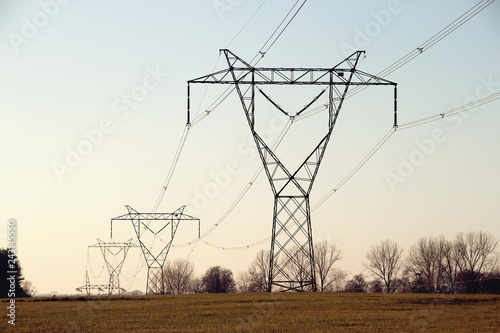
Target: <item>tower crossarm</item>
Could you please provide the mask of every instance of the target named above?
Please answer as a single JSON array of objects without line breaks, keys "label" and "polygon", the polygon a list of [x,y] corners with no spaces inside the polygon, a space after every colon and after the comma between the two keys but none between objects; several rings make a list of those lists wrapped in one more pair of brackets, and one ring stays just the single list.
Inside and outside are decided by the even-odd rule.
[{"label": "tower crossarm", "polygon": [[136,211],[130,206],[126,205],[125,207],[129,210],[129,213],[111,219],[112,221],[119,220],[130,220],[134,219],[141,220],[178,220],[180,215],[182,220],[198,220],[200,219],[183,213],[180,209],[185,210],[183,209],[187,206],[183,206],[174,212],[172,213],[140,213]]},{"label": "tower crossarm", "polygon": [[[347,83],[354,86],[359,85],[396,85],[396,83],[356,69],[357,62],[360,56],[365,51],[357,51],[337,65],[331,68],[296,68],[284,67],[280,68],[260,67],[251,66],[228,50],[220,50],[225,53],[228,64],[228,68],[209,74],[188,81],[188,84],[193,83],[216,84],[247,84],[266,85],[270,84],[283,85],[346,85]],[[352,77],[348,74],[354,73]]]},{"label": "tower crossarm", "polygon": [[[235,68],[230,68],[213,73],[197,78],[188,81],[188,84],[193,83],[216,84],[235,84],[235,82],[231,76],[231,71],[233,71],[237,78],[236,84],[247,84],[266,85],[272,84],[279,85],[345,85],[348,81],[347,74],[353,72],[355,73],[354,77],[349,84],[354,86],[359,85],[396,85],[396,83],[381,78],[358,70],[354,70],[347,68],[341,68],[337,69],[333,68],[250,68],[239,67]],[[253,83],[250,73],[255,73],[255,79]],[[334,78],[330,82],[330,76]]]},{"label": "tower crossarm", "polygon": [[[130,206],[126,205],[126,207],[129,213],[111,219],[111,238],[113,233],[113,221],[131,221],[137,223],[133,225],[138,227],[141,222],[144,228],[148,229],[149,222],[154,221],[170,221],[162,227],[165,228],[170,222],[189,221],[198,221],[200,224],[200,219],[184,213],[183,212],[186,206],[182,206],[172,213],[140,213],[135,210]],[[139,232],[138,237],[140,239],[140,232],[138,228],[136,231]],[[159,231],[155,232],[151,230],[153,233],[157,233],[164,229],[160,229]]]}]

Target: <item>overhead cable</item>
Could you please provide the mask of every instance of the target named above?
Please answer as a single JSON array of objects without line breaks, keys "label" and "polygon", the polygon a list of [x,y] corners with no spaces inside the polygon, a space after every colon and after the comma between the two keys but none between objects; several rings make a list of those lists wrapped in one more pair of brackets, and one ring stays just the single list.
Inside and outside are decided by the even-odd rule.
[{"label": "overhead cable", "polygon": [[[472,7],[459,17],[411,51],[395,62],[381,71],[376,76],[383,78],[389,75],[429,49],[443,39],[456,30],[475,16],[494,2],[496,0],[482,0]],[[358,86],[354,88],[347,93],[346,98],[351,97],[369,87],[371,85],[365,85],[361,86]],[[303,113],[301,117],[297,118],[297,122],[321,111],[322,107],[318,107]]]},{"label": "overhead cable", "polygon": [[[457,29],[491,4],[495,0],[484,0],[479,2],[458,18],[409,53],[376,75],[379,77],[387,76],[430,48]],[[342,186],[369,160],[392,135],[394,131],[392,128],[359,164],[328,194],[318,203],[321,204],[325,201]],[[254,66],[260,61],[267,51],[263,51],[265,47],[299,1],[297,1],[289,12],[285,17],[277,28],[263,46],[257,55],[253,58],[251,62],[255,60],[260,53],[261,56]],[[272,46],[305,3],[304,1],[292,18],[269,46],[268,49]],[[346,97],[351,97],[369,86],[366,86],[360,86],[351,90]],[[301,119],[305,118],[311,115],[319,109],[324,109],[323,107],[319,107],[308,112],[304,112]],[[218,106],[232,91],[231,91],[215,106]],[[313,210],[319,206],[317,203],[313,208]],[[404,130],[404,124],[399,127]],[[238,202],[242,199],[238,196]]]},{"label": "overhead cable", "polygon": [[[500,91],[473,102],[427,117],[399,125],[397,129],[391,128],[382,138],[363,158],[345,177],[311,208],[311,212],[315,210],[323,204],[352,178],[381,148],[396,131],[407,129],[413,127],[419,126],[467,111],[469,111],[483,105],[494,101],[500,99]],[[267,237],[259,241],[246,245],[234,247],[219,246],[202,240],[206,245],[223,250],[235,251],[239,250],[243,250],[258,246],[264,243],[271,238]]]}]

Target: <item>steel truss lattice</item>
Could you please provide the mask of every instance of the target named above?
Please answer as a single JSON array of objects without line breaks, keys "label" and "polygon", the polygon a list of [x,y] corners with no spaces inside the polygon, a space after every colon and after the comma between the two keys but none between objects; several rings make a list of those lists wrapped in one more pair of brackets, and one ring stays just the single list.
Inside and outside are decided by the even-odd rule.
[{"label": "steel truss lattice", "polygon": [[[92,284],[90,283],[90,279],[87,270],[86,275],[86,281],[85,285],[82,286],[75,289],[75,290],[79,292],[84,293],[84,291],[87,296],[91,296],[93,290],[97,290],[98,294],[100,293],[98,292],[105,292],[109,295],[111,295],[112,290],[110,284],[106,285]],[[120,292],[126,292],[126,290],[120,287],[119,288]],[[116,291],[116,287],[114,290]]]},{"label": "steel truss lattice", "polygon": [[138,246],[132,243],[132,238],[125,242],[105,242],[97,238],[98,243],[88,247],[96,247],[100,249],[104,259],[107,268],[109,273],[109,277],[108,292],[109,295],[120,295],[123,290],[120,286],[119,276],[129,250],[132,247],[136,247]]},{"label": "steel truss lattice", "polygon": [[[188,100],[187,123],[190,124],[190,84],[200,83],[205,84],[227,84],[234,85],[239,97],[274,195],[274,205],[272,235],[270,252],[269,291],[275,286],[278,290],[293,290],[297,291],[316,290],[314,255],[309,198],[311,190],[349,86],[374,85],[394,85],[394,126],[397,127],[397,84],[356,69],[359,60],[364,51],[357,51],[332,68],[258,68],[247,63],[227,49],[219,50],[225,55],[228,68],[188,81]],[[323,95],[328,89],[328,130],[318,144],[295,171],[287,169],[257,132],[255,128],[255,102],[256,92],[260,93],[281,112],[292,119],[299,116]],[[314,85],[327,86],[324,90],[296,114],[290,114],[276,103],[258,87],[265,85]]]},{"label": "steel truss lattice", "polygon": [[[163,268],[180,221],[193,220],[199,223],[199,219],[183,213],[186,207],[182,206],[172,213],[140,213],[127,205],[128,214],[111,219],[111,236],[112,234],[112,225],[113,221],[127,220],[132,222],[136,235],[138,241],[148,267],[148,274],[147,279],[146,294],[165,294],[164,283],[164,272]],[[156,237],[170,229],[170,237],[164,246],[160,250],[155,252],[150,244],[148,247],[144,242],[144,234],[148,233]],[[160,226],[153,226],[152,223],[163,222]]]},{"label": "steel truss lattice", "polygon": [[139,247],[132,243],[132,238],[125,242],[105,242],[97,238],[98,243],[93,245],[88,246],[88,248],[99,248],[103,256],[104,262],[109,274],[108,285],[91,284],[87,270],[86,275],[86,281],[85,285],[75,289],[80,292],[84,292],[90,297],[92,290],[97,290],[98,292],[107,291],[108,296],[115,295],[119,295],[127,290],[120,287],[120,282],[119,277],[128,252],[131,247]]}]

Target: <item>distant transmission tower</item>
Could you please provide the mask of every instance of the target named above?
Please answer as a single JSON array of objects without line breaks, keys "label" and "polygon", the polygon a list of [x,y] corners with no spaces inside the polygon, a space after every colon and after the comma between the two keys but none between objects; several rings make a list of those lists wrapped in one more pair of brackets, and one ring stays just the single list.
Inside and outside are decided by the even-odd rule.
[{"label": "distant transmission tower", "polygon": [[[126,207],[129,213],[115,218],[111,219],[111,237],[112,235],[112,225],[113,221],[127,220],[132,222],[139,244],[141,248],[148,267],[146,294],[164,294],[164,276],[163,267],[171,246],[180,221],[192,220],[199,221],[199,219],[183,213],[186,206],[182,206],[172,213],[140,213],[127,205]],[[159,237],[166,232],[167,236],[170,229],[170,237],[165,240],[166,245],[162,244],[160,248],[153,249],[154,243],[157,239],[161,241],[163,240]],[[147,236],[150,236],[148,240],[152,240],[149,246],[145,244]],[[163,221],[160,225],[156,225],[158,221]]]},{"label": "distant transmission tower", "polygon": [[119,276],[129,250],[131,247],[135,247],[138,245],[133,244],[131,238],[127,241],[122,243],[116,242],[105,242],[97,238],[98,243],[88,247],[96,247],[100,248],[104,260],[109,273],[108,295],[121,295],[121,291],[125,289],[120,288]]},{"label": "distant transmission tower", "polygon": [[120,294],[126,290],[120,287],[119,277],[129,249],[132,247],[139,247],[132,243],[132,239],[122,243],[114,242],[105,242],[97,238],[98,243],[93,245],[88,246],[88,248],[99,248],[103,256],[104,262],[109,273],[108,285],[96,285],[90,283],[90,280],[87,269],[86,274],[86,280],[85,285],[75,289],[80,292],[85,292],[89,297],[92,290],[107,291],[108,296],[115,295],[122,295]]},{"label": "distant transmission tower", "polygon": [[[222,49],[228,65],[226,69],[188,81],[188,100],[187,123],[190,124],[190,83],[234,85],[239,97],[274,195],[274,204],[269,276],[269,291],[275,286],[284,291],[289,290],[303,291],[309,289],[316,291],[316,284],[309,197],[317,173],[349,86],[368,85],[394,85],[394,126],[397,126],[397,110],[396,83],[395,83],[355,69],[364,50],[355,52],[333,68],[257,68],[249,64],[228,50]],[[260,93],[281,112],[292,119],[300,115],[319,99],[319,97],[328,89],[328,102],[327,106],[329,114],[328,129],[319,143],[295,171],[287,169],[255,129],[255,101],[256,93]],[[311,85],[326,86],[326,88],[307,105],[295,114],[291,114],[284,110],[258,87],[265,85]]]}]

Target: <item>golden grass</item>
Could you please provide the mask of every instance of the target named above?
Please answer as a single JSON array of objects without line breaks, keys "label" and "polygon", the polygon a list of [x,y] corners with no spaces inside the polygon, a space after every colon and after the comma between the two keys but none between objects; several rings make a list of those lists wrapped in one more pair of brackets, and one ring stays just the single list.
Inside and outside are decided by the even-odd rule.
[{"label": "golden grass", "polygon": [[[107,297],[84,297],[47,299],[36,298],[16,301],[16,327],[8,325],[6,316],[0,324],[0,332],[209,332],[435,332],[500,332],[500,296],[492,295],[366,294],[334,293],[258,293],[254,294],[221,294]],[[6,310],[8,299],[0,302]]]}]

